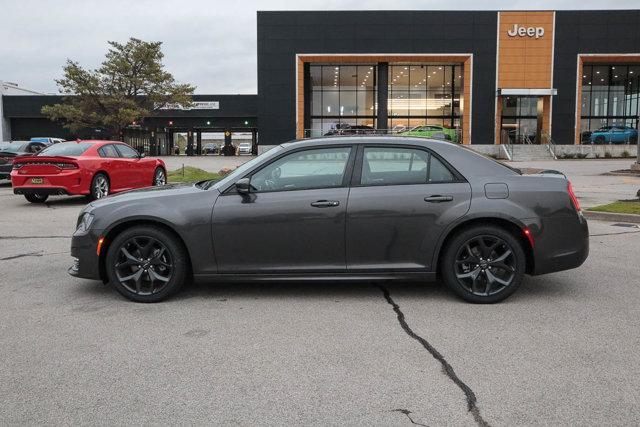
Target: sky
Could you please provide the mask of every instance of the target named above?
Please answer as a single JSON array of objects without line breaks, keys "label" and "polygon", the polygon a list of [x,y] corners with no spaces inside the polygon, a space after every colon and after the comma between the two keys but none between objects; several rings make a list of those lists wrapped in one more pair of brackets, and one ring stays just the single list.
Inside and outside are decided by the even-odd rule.
[{"label": "sky", "polygon": [[481,2],[477,0],[365,0],[297,0],[208,0],[100,0],[0,0],[0,80],[12,82],[24,87],[49,93],[58,93],[54,79],[59,78],[66,59],[72,59],[89,68],[97,68],[104,57],[108,40],[125,42],[130,36],[149,41],[162,41],[166,69],[173,74],[177,81],[195,85],[198,94],[251,94],[257,92],[256,14],[257,10],[361,10],[364,4],[368,10],[551,10],[576,9],[629,9],[640,8],[640,0],[618,0],[614,3],[600,0],[485,0]]}]

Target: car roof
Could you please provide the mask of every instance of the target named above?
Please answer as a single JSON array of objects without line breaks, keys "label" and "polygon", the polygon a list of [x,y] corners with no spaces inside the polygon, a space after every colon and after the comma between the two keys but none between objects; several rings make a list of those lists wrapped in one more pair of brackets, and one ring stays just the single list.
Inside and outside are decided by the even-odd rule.
[{"label": "car roof", "polygon": [[446,147],[457,146],[458,144],[438,139],[411,136],[367,135],[340,135],[338,136],[325,136],[292,141],[286,144],[287,147],[294,147],[330,145],[353,144],[389,144],[425,146],[434,146],[435,149],[438,146]]}]

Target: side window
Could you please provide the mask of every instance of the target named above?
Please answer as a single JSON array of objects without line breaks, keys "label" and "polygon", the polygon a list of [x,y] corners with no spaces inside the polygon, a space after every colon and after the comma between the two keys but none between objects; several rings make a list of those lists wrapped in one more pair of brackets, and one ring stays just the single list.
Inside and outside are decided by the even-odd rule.
[{"label": "side window", "polygon": [[138,152],[132,148],[126,145],[122,144],[117,144],[116,146],[118,151],[123,158],[138,158],[139,156]]},{"label": "side window", "polygon": [[367,186],[378,185],[425,184],[427,180],[429,153],[422,150],[405,148],[377,147],[365,147],[364,152],[361,178],[360,183]]},{"label": "side window", "polygon": [[384,147],[365,147],[364,152],[360,184],[365,186],[419,184],[442,182],[456,182],[456,176],[436,157],[425,151],[417,149]]},{"label": "side window", "polygon": [[274,161],[251,176],[251,185],[255,188],[254,192],[265,192],[328,188],[338,187],[342,186],[344,176],[351,149],[350,147],[335,147],[331,148],[312,149],[293,153]]},{"label": "side window", "polygon": [[107,158],[116,158],[120,157],[117,150],[116,150],[114,145],[105,145],[98,150],[100,157]]},{"label": "side window", "polygon": [[433,156],[430,156],[429,173],[428,182],[455,182],[456,178],[453,174],[440,160]]}]

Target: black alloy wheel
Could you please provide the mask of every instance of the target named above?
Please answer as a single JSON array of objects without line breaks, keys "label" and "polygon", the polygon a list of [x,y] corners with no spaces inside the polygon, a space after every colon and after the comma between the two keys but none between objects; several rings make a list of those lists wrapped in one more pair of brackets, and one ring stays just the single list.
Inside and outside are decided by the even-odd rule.
[{"label": "black alloy wheel", "polygon": [[129,229],[118,235],[109,247],[106,260],[107,271],[110,281],[122,295],[133,301],[142,302],[157,302],[177,291],[183,284],[187,271],[185,251],[180,242],[169,232],[163,229],[155,227],[142,226]]},{"label": "black alloy wheel", "polygon": [[486,303],[501,301],[515,291],[520,284],[525,270],[526,260],[521,244],[509,231],[493,226],[479,226],[465,230],[454,237],[446,249],[443,260],[442,270],[443,276],[449,287],[466,300],[471,302]]}]

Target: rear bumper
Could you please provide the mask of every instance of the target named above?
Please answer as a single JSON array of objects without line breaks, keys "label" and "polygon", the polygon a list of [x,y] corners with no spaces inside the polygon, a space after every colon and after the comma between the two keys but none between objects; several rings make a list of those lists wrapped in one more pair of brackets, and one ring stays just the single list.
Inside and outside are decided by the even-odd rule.
[{"label": "rear bumper", "polygon": [[72,276],[82,278],[94,280],[101,280],[100,274],[99,257],[96,252],[97,244],[100,234],[100,230],[91,230],[85,234],[74,234],[71,243],[71,255],[74,259],[73,265],[68,269],[68,273]]},{"label": "rear bumper", "polygon": [[589,253],[589,234],[587,221],[582,213],[574,215],[549,218],[543,218],[537,231],[533,250],[534,254],[534,267],[533,274],[537,275],[577,268],[585,262]]},{"label": "rear bumper", "polygon": [[40,194],[53,195],[69,195],[68,191],[64,188],[48,187],[22,187],[18,188],[14,188],[13,193],[19,195],[32,194],[36,193]]},{"label": "rear bumper", "polygon": [[[14,194],[23,194],[36,193],[54,195],[62,194],[67,195],[85,195],[89,194],[89,185],[87,179],[81,170],[74,170],[64,171],[59,174],[51,175],[22,174],[18,171],[14,170],[11,174],[12,186],[14,189]],[[38,178],[42,179],[42,184],[32,184],[32,178]]]}]

